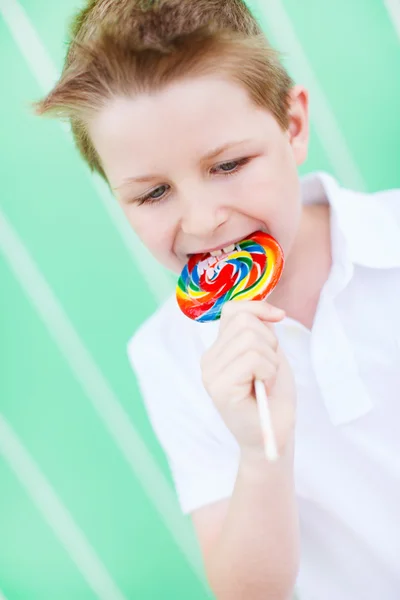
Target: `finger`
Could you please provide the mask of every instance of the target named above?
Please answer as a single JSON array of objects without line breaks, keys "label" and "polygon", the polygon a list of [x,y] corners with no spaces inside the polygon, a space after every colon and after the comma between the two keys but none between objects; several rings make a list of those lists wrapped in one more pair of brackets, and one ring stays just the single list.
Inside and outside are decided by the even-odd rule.
[{"label": "finger", "polygon": [[231,353],[238,352],[238,345],[244,351],[251,348],[252,346],[259,347],[263,344],[267,348],[271,348],[276,354],[278,346],[278,340],[274,331],[270,329],[271,325],[266,325],[257,317],[249,313],[240,313],[230,320],[229,324],[224,331],[220,333],[216,341],[210,349],[208,353],[209,359],[219,364],[221,356],[229,356],[232,360],[235,356]]},{"label": "finger", "polygon": [[256,316],[263,321],[272,323],[281,321],[285,316],[285,312],[282,310],[264,301],[228,301],[223,307],[221,314],[221,320],[220,329],[224,329],[228,321],[234,317],[237,313],[249,313]]},{"label": "finger", "polygon": [[258,333],[251,330],[242,331],[235,342],[229,345],[222,346],[222,351],[218,354],[219,347],[217,347],[215,353],[210,353],[204,357],[202,364],[202,369],[205,384],[209,383],[214,379],[219,379],[223,377],[223,373],[234,363],[250,352],[257,353],[258,357],[257,361],[262,360],[272,365],[277,370],[279,363],[279,359],[277,353]]},{"label": "finger", "polygon": [[[223,405],[236,402],[244,398],[248,393],[249,385],[251,389],[250,395],[255,399],[255,395],[253,385],[255,379],[263,381],[268,392],[276,378],[276,368],[266,360],[256,351],[250,350],[230,364],[222,374],[223,375],[211,382],[208,387],[210,393],[212,397],[218,404]],[[233,385],[227,385],[227,381],[235,381]],[[227,389],[229,395],[227,398]]]},{"label": "finger", "polygon": [[247,311],[240,311],[233,315],[229,320],[225,322],[224,327],[220,328],[217,340],[217,344],[228,344],[233,343],[237,335],[241,333],[241,331],[251,330],[259,333],[272,347],[276,349],[278,343],[273,324],[262,320],[257,316],[251,312]]}]

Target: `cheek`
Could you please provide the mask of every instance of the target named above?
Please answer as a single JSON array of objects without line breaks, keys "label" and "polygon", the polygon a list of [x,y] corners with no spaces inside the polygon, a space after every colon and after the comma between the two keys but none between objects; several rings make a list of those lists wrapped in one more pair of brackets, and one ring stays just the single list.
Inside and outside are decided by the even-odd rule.
[{"label": "cheek", "polygon": [[150,249],[156,245],[157,245],[157,241],[160,237],[158,227],[159,219],[155,218],[154,213],[152,215],[152,207],[128,206],[129,207],[123,207],[124,214],[135,233],[142,242],[145,245]]},{"label": "cheek", "polygon": [[173,242],[174,232],[168,212],[161,206],[136,207],[125,209],[125,215],[137,236],[143,244],[159,262],[169,267],[168,258],[171,248]]},{"label": "cheek", "polygon": [[296,168],[274,171],[264,164],[251,174],[251,182],[248,187],[252,200],[248,206],[252,206],[253,216],[265,223],[269,231],[278,241],[286,254],[289,252],[298,228],[300,216],[300,185]]},{"label": "cheek", "polygon": [[245,196],[249,207],[252,206],[255,212],[254,216],[261,219],[267,223],[276,221],[282,208],[282,204],[281,199],[282,193],[280,188],[281,184],[280,178],[275,175],[267,163],[269,161],[260,161],[251,168],[246,175]]}]

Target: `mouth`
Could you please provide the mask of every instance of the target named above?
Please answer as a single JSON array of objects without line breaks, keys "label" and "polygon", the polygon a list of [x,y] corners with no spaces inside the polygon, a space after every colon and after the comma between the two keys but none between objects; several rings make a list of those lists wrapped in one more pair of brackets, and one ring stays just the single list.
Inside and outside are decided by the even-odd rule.
[{"label": "mouth", "polygon": [[263,231],[267,233],[264,228],[259,228],[258,230],[254,231],[247,235],[238,239],[231,241],[227,243],[222,246],[212,249],[201,250],[195,253],[187,255],[188,259],[192,258],[194,256],[202,256],[206,255],[215,258],[219,258],[224,257],[240,249],[238,247],[241,242],[249,239],[258,231]]},{"label": "mouth", "polygon": [[237,246],[238,243],[233,243],[228,246],[226,246],[217,250],[214,250],[207,253],[209,253],[211,257],[215,257],[217,258],[231,254],[233,252],[238,249]]}]

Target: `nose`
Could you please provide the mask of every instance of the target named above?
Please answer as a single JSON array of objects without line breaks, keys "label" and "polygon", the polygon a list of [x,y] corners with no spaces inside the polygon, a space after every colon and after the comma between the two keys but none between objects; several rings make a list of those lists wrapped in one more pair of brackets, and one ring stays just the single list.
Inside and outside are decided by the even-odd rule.
[{"label": "nose", "polygon": [[184,233],[193,237],[204,238],[210,235],[224,223],[228,220],[228,209],[224,207],[219,203],[217,198],[195,197],[187,197],[182,201],[181,224],[181,228]]}]

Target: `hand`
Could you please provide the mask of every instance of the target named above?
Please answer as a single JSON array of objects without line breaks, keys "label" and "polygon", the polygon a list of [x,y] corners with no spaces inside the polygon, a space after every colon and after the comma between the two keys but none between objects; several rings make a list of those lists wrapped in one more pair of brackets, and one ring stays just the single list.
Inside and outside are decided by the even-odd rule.
[{"label": "hand", "polygon": [[255,378],[263,381],[267,392],[272,424],[280,457],[293,438],[295,423],[295,404],[296,394],[293,374],[285,357],[279,346],[274,330],[273,323],[281,321],[286,316],[284,312],[263,301],[230,301],[223,307],[218,338],[210,349],[204,354],[201,364],[203,383],[225,423],[237,440],[242,452],[253,452],[262,454],[264,446],[254,388]]}]

